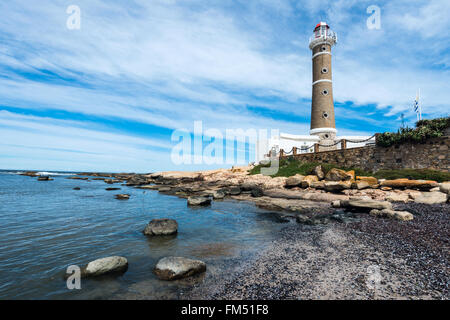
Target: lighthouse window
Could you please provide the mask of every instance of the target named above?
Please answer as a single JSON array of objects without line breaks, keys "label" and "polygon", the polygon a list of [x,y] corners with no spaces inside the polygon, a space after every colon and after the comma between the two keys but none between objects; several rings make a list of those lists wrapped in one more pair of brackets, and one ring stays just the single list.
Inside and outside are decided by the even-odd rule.
[{"label": "lighthouse window", "polygon": [[329,139],[330,138],[329,134],[326,134],[324,135],[325,139]]},{"label": "lighthouse window", "polygon": [[329,117],[328,113],[324,112],[323,114],[323,118],[327,119]]},{"label": "lighthouse window", "polygon": [[326,51],[327,47],[326,49],[326,46],[322,46],[321,50],[324,51]]},{"label": "lighthouse window", "polygon": [[322,95],[328,95],[328,89],[327,91],[326,89],[322,91]]},{"label": "lighthouse window", "polygon": [[326,68],[322,68],[321,72],[324,74],[328,73],[328,69]]}]

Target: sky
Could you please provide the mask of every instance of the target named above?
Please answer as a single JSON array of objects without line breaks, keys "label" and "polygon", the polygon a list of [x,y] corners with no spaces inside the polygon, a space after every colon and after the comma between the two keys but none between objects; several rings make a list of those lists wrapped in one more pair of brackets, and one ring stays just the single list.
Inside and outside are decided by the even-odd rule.
[{"label": "sky", "polygon": [[[202,121],[203,129],[214,129],[224,133],[228,129],[275,129],[292,134],[308,134],[311,103],[311,53],[308,42],[315,25],[325,20],[338,35],[338,43],[333,49],[333,90],[338,135],[366,135],[399,129],[402,114],[407,125],[413,126],[416,118],[412,105],[419,87],[424,119],[449,115],[450,71],[450,0],[369,1],[361,0],[234,0],[104,0],[35,0],[0,1],[0,168],[73,171],[146,172],[168,170],[196,170],[230,166],[214,164],[175,164],[170,155],[178,142],[171,139],[174,130],[193,131],[194,121]],[[379,6],[381,23],[379,29],[369,29],[367,7]],[[72,4],[80,9],[80,29],[67,28],[74,11],[66,11]]]}]

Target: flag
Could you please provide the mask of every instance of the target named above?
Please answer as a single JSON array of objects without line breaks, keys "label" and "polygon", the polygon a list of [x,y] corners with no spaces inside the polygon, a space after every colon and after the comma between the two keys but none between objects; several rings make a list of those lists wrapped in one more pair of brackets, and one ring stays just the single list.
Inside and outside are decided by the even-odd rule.
[{"label": "flag", "polygon": [[417,93],[416,97],[414,101],[414,111],[415,111],[417,115],[417,119],[420,120],[421,120],[422,116],[422,112],[419,100],[420,92],[420,88],[419,91]]},{"label": "flag", "polygon": [[419,97],[417,96],[414,102],[414,111],[417,113],[419,113]]}]

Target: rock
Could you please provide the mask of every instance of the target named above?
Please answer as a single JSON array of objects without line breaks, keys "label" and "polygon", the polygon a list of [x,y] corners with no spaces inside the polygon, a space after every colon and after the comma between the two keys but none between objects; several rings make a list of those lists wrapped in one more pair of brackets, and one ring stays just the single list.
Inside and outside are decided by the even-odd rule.
[{"label": "rock", "polygon": [[252,189],[251,192],[252,197],[262,197],[264,194],[263,190],[260,188],[259,187]]},{"label": "rock", "polygon": [[346,174],[352,177],[351,178],[350,180],[355,180],[355,171],[353,170],[349,170],[351,171],[347,171]]},{"label": "rock", "polygon": [[112,257],[108,257],[96,260],[89,263],[87,265],[82,271],[82,276],[89,277],[98,276],[113,273],[122,273],[126,271],[128,267],[128,262],[126,258],[118,256],[114,256]]},{"label": "rock", "polygon": [[73,177],[69,177],[66,179],[79,180],[87,180],[90,178],[86,177],[82,177],[74,176]]},{"label": "rock", "polygon": [[223,190],[226,194],[231,195],[237,195],[241,194],[241,190],[242,191],[240,187],[238,186],[233,186],[235,187],[230,187]]},{"label": "rock", "polygon": [[206,206],[211,204],[211,200],[209,197],[197,196],[192,196],[188,198],[188,205],[195,206]]},{"label": "rock", "polygon": [[380,201],[365,199],[351,199],[349,200],[341,200],[340,203],[341,207],[347,208],[362,209],[368,210],[372,209],[376,209],[380,210],[385,209],[392,209],[392,205],[390,202],[384,201]]},{"label": "rock", "polygon": [[326,202],[330,203],[331,201],[338,200],[347,200],[350,198],[347,196],[328,193],[320,193],[312,192],[296,191],[284,189],[278,190],[280,189],[273,189],[264,191],[264,196],[272,198],[276,198],[292,200],[308,200],[315,201]]},{"label": "rock", "polygon": [[158,262],[154,269],[154,273],[162,280],[174,280],[191,276],[201,273],[206,271],[206,265],[203,261],[189,259],[181,257],[166,257],[158,261]]},{"label": "rock", "polygon": [[115,198],[119,200],[127,200],[131,197],[130,196],[129,194],[119,194],[115,195]]},{"label": "rock", "polygon": [[436,187],[429,190],[431,192],[439,192],[440,191],[440,187]]},{"label": "rock", "polygon": [[159,187],[157,190],[160,192],[169,192],[173,189],[172,188],[167,186],[162,186],[164,187]]},{"label": "rock", "polygon": [[333,200],[331,204],[333,208],[339,208],[341,207],[340,200]]},{"label": "rock", "polygon": [[302,188],[306,188],[310,187],[311,183],[320,181],[319,180],[319,178],[315,175],[309,175],[305,177],[304,178],[301,182],[301,186]]},{"label": "rock", "polygon": [[364,181],[368,183],[370,185],[374,185],[378,184],[378,179],[374,177],[368,176],[356,176],[356,180],[359,181]]},{"label": "rock", "polygon": [[396,211],[388,209],[378,210],[379,209],[374,209],[370,211],[371,216],[372,215],[382,217],[386,217],[394,219],[401,221],[409,221],[414,219],[412,218],[414,218],[412,214],[406,211]]},{"label": "rock", "polygon": [[297,174],[295,175],[290,177],[286,180],[285,185],[286,188],[291,188],[300,186],[302,182],[305,177],[303,175]]},{"label": "rock", "polygon": [[325,189],[325,182],[323,181],[319,181],[317,182],[312,182],[310,185],[311,188],[318,189],[322,190]]},{"label": "rock", "polygon": [[390,187],[382,187],[381,190],[384,191],[389,191],[394,190]]},{"label": "rock", "polygon": [[350,174],[349,174],[343,170],[335,168],[332,168],[325,176],[325,180],[330,181],[343,181],[350,180],[354,177]]},{"label": "rock", "polygon": [[370,184],[366,181],[356,181],[352,183],[352,188],[354,189],[361,190],[366,189],[370,187]]},{"label": "rock", "polygon": [[447,194],[450,194],[450,182],[444,182],[440,184],[440,191]]},{"label": "rock", "polygon": [[109,191],[114,191],[122,189],[120,188],[107,188],[104,190]]},{"label": "rock", "polygon": [[214,191],[212,194],[213,199],[220,200],[220,199],[224,199],[225,195],[225,193],[223,191],[219,190],[218,191]]},{"label": "rock", "polygon": [[72,189],[78,191],[82,189],[80,187],[76,187]]},{"label": "rock", "polygon": [[259,186],[255,183],[251,182],[244,182],[241,186],[242,191],[250,191],[255,188]]},{"label": "rock", "polygon": [[396,192],[392,193],[388,196],[386,198],[387,201],[392,202],[404,202],[404,203],[408,202],[409,198],[409,195],[405,193],[394,193]]},{"label": "rock", "polygon": [[351,182],[349,181],[326,181],[324,185],[324,189],[329,192],[338,192],[346,189],[350,189],[351,186]]},{"label": "rock", "polygon": [[53,181],[53,179],[52,179],[48,176],[40,176],[39,178],[38,176],[38,181]]},{"label": "rock", "polygon": [[321,165],[314,167],[314,173],[318,178],[319,180],[323,180],[325,176],[323,169]]},{"label": "rock", "polygon": [[417,180],[401,179],[397,179],[395,180],[388,180],[381,182],[381,186],[383,187],[400,188],[411,188],[415,189],[428,190],[439,186],[439,185],[436,181],[426,180]]},{"label": "rock", "polygon": [[164,235],[172,235],[177,233],[178,228],[178,224],[175,220],[171,219],[155,219],[149,222],[149,223],[143,231],[145,235],[153,236]]},{"label": "rock", "polygon": [[430,204],[435,204],[446,203],[447,201],[448,196],[446,193],[438,192],[423,192],[419,195],[414,197],[414,201],[417,203]]},{"label": "rock", "polygon": [[19,174],[23,176],[35,177],[39,176],[38,172],[34,171],[29,171]]}]

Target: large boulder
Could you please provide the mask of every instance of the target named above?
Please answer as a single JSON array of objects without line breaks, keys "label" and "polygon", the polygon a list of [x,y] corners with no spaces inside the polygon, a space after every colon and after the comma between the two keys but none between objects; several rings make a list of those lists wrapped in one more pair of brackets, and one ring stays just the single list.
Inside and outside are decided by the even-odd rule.
[{"label": "large boulder", "polygon": [[305,177],[304,178],[301,182],[301,186],[302,188],[306,188],[310,187],[313,182],[318,182],[319,180],[319,178],[315,175],[309,175]]},{"label": "large boulder", "polygon": [[354,175],[350,174],[343,170],[335,168],[332,168],[325,176],[325,180],[330,181],[343,181],[350,180],[354,178]]},{"label": "large boulder", "polygon": [[370,187],[370,184],[366,181],[358,180],[360,181],[356,181],[352,182],[352,188],[354,189],[361,190],[366,189]]},{"label": "large boulder", "polygon": [[348,200],[340,200],[340,207],[348,208],[353,209],[358,209],[367,210],[376,209],[380,210],[387,209],[392,209],[392,205],[390,202],[384,201],[378,201],[370,199],[352,199]]},{"label": "large boulder", "polygon": [[383,181],[380,185],[383,187],[400,188],[417,189],[424,190],[428,190],[437,187],[439,187],[439,185],[436,181],[426,180],[418,180],[400,179],[397,179],[393,180],[387,180]]},{"label": "large boulder", "polygon": [[349,181],[326,181],[324,184],[324,189],[329,192],[339,192],[346,189],[350,189],[351,185],[351,182]]},{"label": "large boulder", "polygon": [[197,196],[192,196],[188,198],[188,205],[193,206],[206,206],[211,204],[211,200],[209,197]]},{"label": "large boulder", "polygon": [[114,256],[110,257],[102,258],[88,263],[86,267],[82,271],[82,276],[87,277],[92,277],[99,276],[107,274],[116,273],[122,273],[126,271],[128,267],[128,262],[126,258],[118,256]]},{"label": "large boulder", "polygon": [[201,273],[206,271],[206,265],[203,261],[189,259],[181,257],[166,257],[158,261],[158,262],[154,269],[154,273],[162,280],[174,280],[187,277],[192,276],[196,274]]},{"label": "large boulder", "polygon": [[305,177],[305,176],[298,174],[295,175],[290,177],[286,180],[285,185],[286,188],[291,188],[300,186],[302,182]]},{"label": "large boulder", "polygon": [[449,196],[445,193],[439,192],[421,192],[421,194],[419,195],[413,196],[416,203],[431,204],[437,204],[446,203]]},{"label": "large boulder", "polygon": [[373,185],[377,185],[378,183],[378,179],[374,177],[368,176],[356,176],[356,180],[359,181],[364,181],[368,183],[368,184],[372,186]]},{"label": "large boulder", "polygon": [[370,211],[371,216],[372,215],[382,217],[386,217],[394,219],[401,221],[408,221],[413,220],[414,216],[410,213],[406,211],[398,211],[387,209],[380,210],[376,209],[374,209]]},{"label": "large boulder", "polygon": [[175,220],[171,219],[155,219],[149,222],[149,223],[143,231],[145,235],[153,236],[164,235],[172,235],[177,233],[178,229],[178,224]]}]

